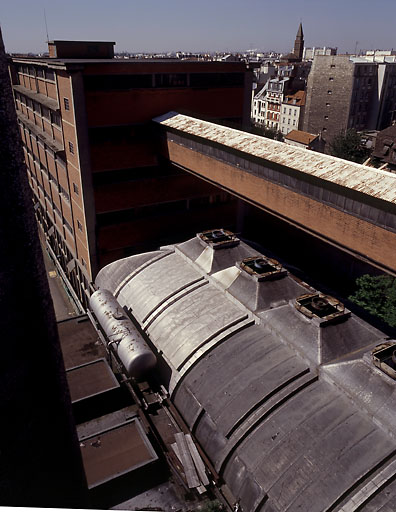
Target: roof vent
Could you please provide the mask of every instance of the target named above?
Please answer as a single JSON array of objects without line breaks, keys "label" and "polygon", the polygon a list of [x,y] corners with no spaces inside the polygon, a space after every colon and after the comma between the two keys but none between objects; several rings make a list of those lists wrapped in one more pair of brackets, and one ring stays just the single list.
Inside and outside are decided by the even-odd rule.
[{"label": "roof vent", "polygon": [[395,341],[391,341],[379,345],[375,347],[372,351],[373,364],[396,381],[396,345]]},{"label": "roof vent", "polygon": [[248,258],[243,260],[236,265],[255,279],[259,281],[277,279],[286,275],[287,275],[287,270],[283,268],[279,262],[273,259],[268,258],[261,256],[255,256],[257,257]]},{"label": "roof vent", "polygon": [[202,232],[197,234],[197,237],[206,245],[208,245],[212,248],[217,250],[218,249],[233,247],[239,244],[240,240],[231,232],[223,229],[215,229]]},{"label": "roof vent", "polygon": [[319,325],[323,326],[329,323],[333,323],[348,318],[351,314],[340,301],[330,296],[319,293],[313,294],[306,294],[297,298],[295,304],[296,309],[308,317],[316,320]]}]

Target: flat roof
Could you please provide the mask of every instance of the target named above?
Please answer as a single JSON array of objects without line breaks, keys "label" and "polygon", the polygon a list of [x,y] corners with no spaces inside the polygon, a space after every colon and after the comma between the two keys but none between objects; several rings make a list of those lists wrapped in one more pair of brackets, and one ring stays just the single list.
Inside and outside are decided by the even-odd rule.
[{"label": "flat roof", "polygon": [[135,418],[125,423],[120,425],[98,433],[91,437],[86,438],[80,442],[80,447],[87,479],[88,486],[90,489],[157,460],[158,458],[145,433],[138,419]]},{"label": "flat roof", "polygon": [[386,171],[366,166],[325,154],[315,152],[263,137],[180,114],[176,112],[169,112],[152,120],[159,125],[220,144],[247,154],[300,172],[359,192],[391,203],[396,204],[396,174]]}]

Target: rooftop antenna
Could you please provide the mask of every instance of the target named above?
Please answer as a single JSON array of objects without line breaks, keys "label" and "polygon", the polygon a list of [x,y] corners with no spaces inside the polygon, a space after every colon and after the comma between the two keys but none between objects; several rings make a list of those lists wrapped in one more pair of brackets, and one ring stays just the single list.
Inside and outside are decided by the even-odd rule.
[{"label": "rooftop antenna", "polygon": [[45,22],[46,34],[47,39],[46,41],[47,43],[49,42],[48,27],[47,25],[46,12],[44,7],[44,18]]}]

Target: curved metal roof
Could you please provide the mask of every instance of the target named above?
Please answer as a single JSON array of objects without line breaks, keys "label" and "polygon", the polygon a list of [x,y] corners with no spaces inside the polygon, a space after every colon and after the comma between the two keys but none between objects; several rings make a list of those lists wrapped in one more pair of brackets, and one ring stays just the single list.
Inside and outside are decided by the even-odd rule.
[{"label": "curved metal roof", "polygon": [[257,252],[245,244],[219,249],[206,245],[197,237],[176,246],[114,262],[98,272],[96,284],[113,292],[123,307],[131,310],[172,371],[169,386],[175,404],[215,467],[240,503],[243,511],[352,511],[391,510],[396,498],[396,420],[394,413],[396,382],[372,364],[371,349],[384,340],[386,336],[354,315],[342,314],[337,322],[305,315],[293,305],[296,298],[316,291],[282,272],[275,279],[262,279],[245,272],[240,264],[242,259],[258,256]]}]

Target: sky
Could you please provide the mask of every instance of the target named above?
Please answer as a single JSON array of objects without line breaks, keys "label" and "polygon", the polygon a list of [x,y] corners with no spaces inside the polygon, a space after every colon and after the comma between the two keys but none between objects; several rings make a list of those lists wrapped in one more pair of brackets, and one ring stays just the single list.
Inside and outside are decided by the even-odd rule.
[{"label": "sky", "polygon": [[299,23],[303,24],[305,47],[324,46],[338,47],[338,53],[352,53],[356,50],[371,49],[396,49],[396,0],[283,0],[279,2],[272,0],[32,0],[0,0],[0,23],[6,50],[11,53],[39,53],[47,50],[46,19],[49,39],[103,40],[116,41],[115,52],[154,52],[188,51],[193,52],[233,52],[254,49],[267,51],[288,52],[292,49]]}]

